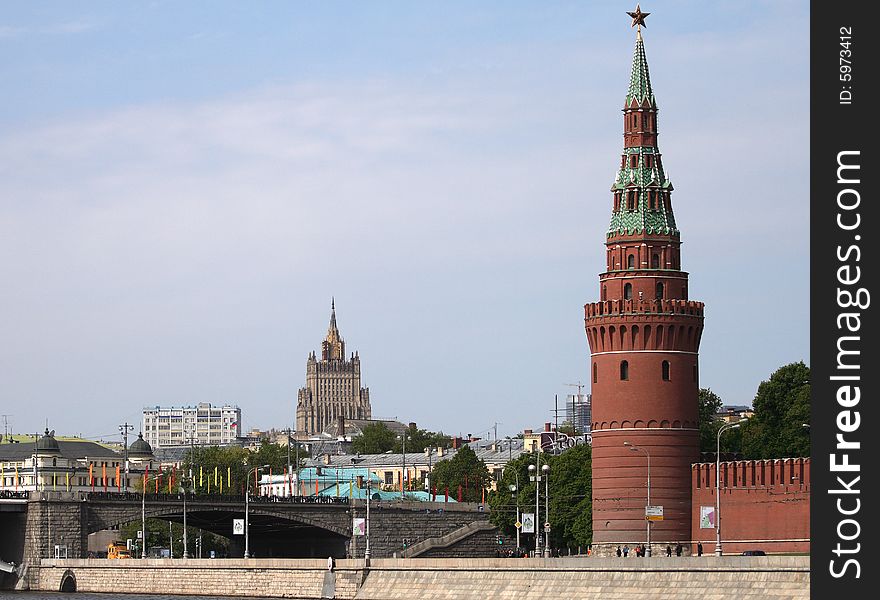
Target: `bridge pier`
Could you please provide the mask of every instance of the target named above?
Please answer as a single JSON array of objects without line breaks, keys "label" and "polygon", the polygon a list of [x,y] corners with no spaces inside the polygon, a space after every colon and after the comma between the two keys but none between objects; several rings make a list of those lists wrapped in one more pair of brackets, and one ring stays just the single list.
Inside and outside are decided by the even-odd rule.
[{"label": "bridge pier", "polygon": [[73,492],[44,491],[31,492],[28,499],[23,552],[23,564],[38,564],[41,558],[53,558],[55,545],[66,546],[68,558],[85,558],[87,551],[88,531],[83,526],[84,503],[79,493]]}]

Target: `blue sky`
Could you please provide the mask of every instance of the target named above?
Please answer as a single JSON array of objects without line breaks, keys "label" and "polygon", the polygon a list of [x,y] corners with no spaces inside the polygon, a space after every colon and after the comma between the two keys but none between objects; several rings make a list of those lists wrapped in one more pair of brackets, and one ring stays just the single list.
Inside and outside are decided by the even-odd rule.
[{"label": "blue sky", "polygon": [[[359,351],[375,417],[394,417],[447,433],[510,434],[552,419],[553,400],[574,391],[567,384],[588,380],[589,351],[583,329],[583,304],[597,300],[612,182],[622,144],[622,109],[635,35],[622,2],[212,2],[22,2],[5,4],[0,19],[0,271],[1,279],[0,407],[18,433],[45,427],[92,437],[111,435],[124,420],[139,422],[142,406],[229,402],[241,406],[246,428],[290,425],[308,353],[319,348],[328,324],[330,297],[336,296],[338,322],[349,351]],[[758,384],[782,364],[809,359],[808,232],[808,3],[799,2],[680,2],[646,3],[645,45],[660,112],[660,150],[676,190],[673,200],[692,297],[707,304],[700,381],[732,404],[750,404]]]}]

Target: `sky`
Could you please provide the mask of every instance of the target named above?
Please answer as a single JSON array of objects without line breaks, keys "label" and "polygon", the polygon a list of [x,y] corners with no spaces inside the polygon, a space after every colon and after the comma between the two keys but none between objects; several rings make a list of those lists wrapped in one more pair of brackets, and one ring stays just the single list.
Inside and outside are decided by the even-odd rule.
[{"label": "sky", "polygon": [[[598,300],[613,181],[622,147],[622,112],[636,35],[626,14],[636,3],[555,1],[411,2],[89,2],[3,2],[0,20],[0,411],[16,434],[51,428],[62,434],[114,440],[121,422],[140,424],[142,407],[232,403],[242,408],[244,429],[293,426],[297,390],[304,385],[307,355],[320,350],[335,297],[339,328],[349,353],[358,351],[375,418],[394,418],[447,434],[512,435],[554,419],[554,403],[590,381],[583,305]],[[682,268],[690,273],[689,297],[706,303],[699,381],[729,404],[750,404],[761,381],[785,364],[803,360],[809,365],[808,3],[793,1],[647,1],[644,41],[659,110],[659,138],[682,239]]]}]

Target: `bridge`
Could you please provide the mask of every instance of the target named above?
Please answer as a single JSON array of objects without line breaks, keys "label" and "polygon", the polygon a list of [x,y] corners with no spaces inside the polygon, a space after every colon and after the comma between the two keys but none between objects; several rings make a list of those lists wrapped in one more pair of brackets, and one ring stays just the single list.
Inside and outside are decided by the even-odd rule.
[{"label": "bridge", "polygon": [[[180,494],[142,494],[138,493],[41,491],[43,492],[0,492],[0,529],[12,533],[0,540],[0,560],[18,564],[38,564],[41,559],[52,558],[55,545],[65,545],[69,558],[87,558],[88,534],[151,518],[183,523],[184,499]],[[365,501],[343,497],[251,497],[249,501],[248,518],[250,524],[249,547],[252,556],[263,558],[302,558],[363,556],[363,538],[353,538],[352,518],[365,516]],[[479,504],[373,500],[370,507],[371,555],[376,558],[402,556],[406,545],[417,547],[420,556],[492,556],[498,548],[495,539],[497,532],[488,522],[488,509]],[[201,529],[230,539],[230,557],[243,556],[243,536],[232,534],[233,519],[244,519],[245,499],[243,495],[187,495],[186,499],[186,517],[188,527]]]}]

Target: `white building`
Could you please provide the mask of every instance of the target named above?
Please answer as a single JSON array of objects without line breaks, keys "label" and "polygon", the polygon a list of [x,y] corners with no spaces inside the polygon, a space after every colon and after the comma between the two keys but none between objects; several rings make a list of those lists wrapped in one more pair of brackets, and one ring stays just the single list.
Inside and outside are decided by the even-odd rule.
[{"label": "white building", "polygon": [[202,445],[225,445],[235,442],[241,429],[241,410],[236,406],[227,405],[221,406],[214,406],[209,403],[201,403],[196,406],[184,407],[164,407],[144,408],[142,425],[144,439],[154,448],[165,446],[182,446],[191,444]]}]

